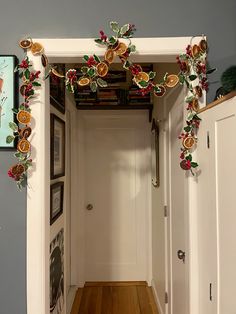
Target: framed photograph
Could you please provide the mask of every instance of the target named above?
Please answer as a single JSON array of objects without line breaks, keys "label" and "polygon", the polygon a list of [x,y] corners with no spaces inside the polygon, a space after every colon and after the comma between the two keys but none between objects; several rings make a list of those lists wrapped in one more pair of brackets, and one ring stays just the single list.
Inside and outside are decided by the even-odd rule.
[{"label": "framed photograph", "polygon": [[14,114],[12,109],[16,109],[18,106],[18,86],[17,73],[14,71],[18,61],[16,56],[12,55],[0,55],[0,149],[3,150],[16,149],[16,140],[11,143],[6,143],[6,137],[12,134],[12,130],[9,127],[9,122],[16,121],[16,115]]},{"label": "framed photograph", "polygon": [[55,115],[51,113],[51,143],[50,147],[51,157],[51,179],[59,178],[60,177],[65,175],[65,122]]},{"label": "framed photograph", "polygon": [[61,229],[57,234],[50,244],[50,313],[55,314],[63,313],[64,301],[64,229]]},{"label": "framed photograph", "polygon": [[52,185],[51,184],[50,195],[50,225],[52,225],[63,212],[63,208],[64,190],[64,182],[59,182]]},{"label": "framed photograph", "polygon": [[[64,114],[65,112],[65,83],[63,78],[60,78],[52,74],[51,76],[50,74],[50,103],[58,110],[62,113]],[[56,71],[63,75],[65,75],[65,65],[63,64],[52,64],[53,67],[55,67]]]},{"label": "framed photograph", "polygon": [[159,187],[160,185],[160,179],[159,160],[159,127],[158,122],[154,119],[153,118],[152,123],[151,134],[152,132],[151,139],[151,151],[152,173],[152,185],[155,187]]}]

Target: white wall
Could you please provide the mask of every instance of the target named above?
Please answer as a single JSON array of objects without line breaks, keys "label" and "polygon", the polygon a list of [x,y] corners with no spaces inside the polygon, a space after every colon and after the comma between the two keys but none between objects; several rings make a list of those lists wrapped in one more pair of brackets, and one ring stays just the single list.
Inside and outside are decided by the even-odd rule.
[{"label": "white wall", "polygon": [[[152,254],[153,276],[152,285],[156,293],[158,299],[159,307],[160,312],[165,313],[165,300],[166,282],[166,278],[165,253],[165,221],[164,216],[165,194],[165,177],[164,162],[165,158],[164,145],[164,117],[165,113],[164,108],[164,97],[160,98],[154,97],[154,104],[153,119],[161,120],[159,125],[160,127],[159,143],[160,147],[160,186],[156,188],[152,186]],[[160,82],[166,72],[177,74],[178,72],[178,66],[175,64],[169,64],[164,63],[160,64],[155,64],[154,69],[157,73],[156,81]]]}]

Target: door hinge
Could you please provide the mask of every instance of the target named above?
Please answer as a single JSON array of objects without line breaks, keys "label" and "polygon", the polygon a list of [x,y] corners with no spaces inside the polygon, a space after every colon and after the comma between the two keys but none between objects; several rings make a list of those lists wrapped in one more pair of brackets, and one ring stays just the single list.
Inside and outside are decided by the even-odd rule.
[{"label": "door hinge", "polygon": [[164,217],[168,217],[168,208],[166,204],[164,207]]},{"label": "door hinge", "polygon": [[210,140],[209,131],[207,131],[207,147],[209,150],[210,146]]},{"label": "door hinge", "polygon": [[169,293],[165,292],[165,304],[168,304],[168,294]]}]

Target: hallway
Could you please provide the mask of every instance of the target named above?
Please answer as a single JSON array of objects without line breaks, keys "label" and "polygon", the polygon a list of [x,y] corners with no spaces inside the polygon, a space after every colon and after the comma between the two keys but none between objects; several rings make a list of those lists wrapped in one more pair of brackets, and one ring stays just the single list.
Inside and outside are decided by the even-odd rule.
[{"label": "hallway", "polygon": [[147,286],[146,282],[110,282],[92,283],[85,283],[85,287],[82,289],[78,289],[74,302],[71,314],[158,314],[151,288]]}]

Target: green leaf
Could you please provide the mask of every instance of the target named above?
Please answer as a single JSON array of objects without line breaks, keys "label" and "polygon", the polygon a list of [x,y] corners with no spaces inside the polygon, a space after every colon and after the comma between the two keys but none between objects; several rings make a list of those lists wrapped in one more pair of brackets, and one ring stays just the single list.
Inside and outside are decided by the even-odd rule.
[{"label": "green leaf", "polygon": [[113,32],[118,33],[119,31],[119,24],[117,22],[111,21],[110,24],[110,28],[111,28]]},{"label": "green leaf", "polygon": [[29,69],[26,69],[24,73],[25,78],[26,78],[28,81],[30,77],[30,73]]},{"label": "green leaf", "polygon": [[193,96],[189,96],[185,98],[185,102],[188,103],[189,103],[194,100],[195,97]]},{"label": "green leaf", "polygon": [[121,36],[125,34],[129,29],[130,28],[129,24],[126,24],[122,26],[120,30],[120,32]]},{"label": "green leaf", "polygon": [[117,42],[117,38],[116,38],[113,36],[112,35],[109,39],[109,43],[112,45],[113,45]]},{"label": "green leaf", "polygon": [[9,122],[9,127],[14,131],[18,131],[18,127],[16,123],[12,122]]},{"label": "green leaf", "polygon": [[192,169],[193,168],[194,168],[198,167],[198,163],[195,162],[191,162]]},{"label": "green leaf", "polygon": [[11,135],[10,135],[6,137],[6,143],[9,144],[14,141],[15,137]]},{"label": "green leaf", "polygon": [[202,120],[196,113],[193,117],[194,120],[198,120],[201,121]]},{"label": "green leaf", "polygon": [[23,155],[19,152],[17,152],[13,155],[17,158],[18,158],[22,156]]},{"label": "green leaf", "polygon": [[84,55],[83,59],[87,62],[89,60],[89,56],[88,55]]},{"label": "green leaf", "polygon": [[97,79],[97,84],[101,87],[107,87],[108,86],[107,82],[100,78]]},{"label": "green leaf", "polygon": [[81,66],[81,71],[83,74],[87,74],[88,68],[88,67],[83,66],[82,68]]},{"label": "green leaf", "polygon": [[190,81],[194,81],[197,77],[197,75],[190,75],[189,77]]},{"label": "green leaf", "polygon": [[94,68],[90,68],[87,73],[90,77],[94,76],[95,72]]},{"label": "green leaf", "polygon": [[184,131],[186,132],[190,132],[191,131],[191,127],[190,126],[186,126],[185,128],[184,126]]},{"label": "green leaf", "polygon": [[93,55],[96,62],[100,63],[101,62],[100,58],[96,55],[95,54]]},{"label": "green leaf", "polygon": [[123,65],[123,69],[124,68],[128,70],[131,64],[127,59]]},{"label": "green leaf", "polygon": [[22,71],[19,75],[19,78],[22,78],[23,77],[23,73]]},{"label": "green leaf", "polygon": [[14,108],[12,109],[13,113],[17,114],[18,113],[18,109]]},{"label": "green leaf", "polygon": [[130,45],[129,48],[130,52],[132,53],[136,52],[136,46],[134,45]]},{"label": "green leaf", "polygon": [[139,84],[140,86],[145,88],[146,87],[148,86],[148,82],[144,81],[142,81],[138,82],[138,86]]},{"label": "green leaf", "polygon": [[192,155],[190,153],[186,158],[186,160],[188,160],[192,161]]},{"label": "green leaf", "polygon": [[35,86],[41,86],[41,84],[40,83],[35,81],[36,82],[32,82],[32,85]]},{"label": "green leaf", "polygon": [[103,40],[99,38],[94,40],[97,44],[100,44],[105,45],[105,41],[104,43]]},{"label": "green leaf", "polygon": [[216,68],[211,69],[207,70],[206,74],[210,74],[216,71]]},{"label": "green leaf", "polygon": [[98,82],[93,81],[90,83],[90,87],[92,92],[96,92],[97,90],[97,86],[98,88],[97,83]]},{"label": "green leaf", "polygon": [[179,81],[181,85],[183,85],[185,80],[183,75],[179,75]]},{"label": "green leaf", "polygon": [[149,79],[151,79],[151,80],[156,76],[156,72],[150,71],[149,74]]}]

